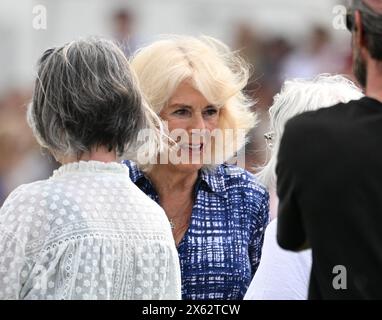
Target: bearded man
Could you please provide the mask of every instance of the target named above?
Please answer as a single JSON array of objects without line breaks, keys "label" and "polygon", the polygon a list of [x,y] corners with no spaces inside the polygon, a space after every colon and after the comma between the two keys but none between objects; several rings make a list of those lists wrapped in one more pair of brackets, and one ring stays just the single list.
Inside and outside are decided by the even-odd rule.
[{"label": "bearded man", "polygon": [[279,197],[277,238],[279,245],[285,249],[297,251],[312,247],[313,262],[310,279],[309,299],[382,299],[382,293],[382,109],[382,0],[352,0],[347,15],[347,25],[352,35],[354,73],[359,83],[365,91],[366,96],[361,99],[302,114],[292,119],[286,124],[278,155],[277,176],[277,192]]}]

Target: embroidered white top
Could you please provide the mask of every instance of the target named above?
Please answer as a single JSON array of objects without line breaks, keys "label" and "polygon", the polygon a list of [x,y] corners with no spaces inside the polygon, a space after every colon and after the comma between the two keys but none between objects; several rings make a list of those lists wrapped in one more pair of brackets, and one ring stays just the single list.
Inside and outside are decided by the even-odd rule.
[{"label": "embroidered white top", "polygon": [[64,165],[54,172],[51,178],[18,187],[8,198],[0,210],[0,299],[181,299],[179,259],[169,224],[163,209],[138,189],[130,179],[128,167],[122,164],[91,161],[87,162],[82,161]]}]

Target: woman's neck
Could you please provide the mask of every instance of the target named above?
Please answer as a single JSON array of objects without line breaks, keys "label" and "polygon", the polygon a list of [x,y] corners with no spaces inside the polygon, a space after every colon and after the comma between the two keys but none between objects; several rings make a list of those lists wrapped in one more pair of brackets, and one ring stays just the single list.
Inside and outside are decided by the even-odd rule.
[{"label": "woman's neck", "polygon": [[162,165],[158,164],[160,165],[155,165],[148,175],[151,181],[154,185],[159,195],[163,194],[184,193],[189,193],[191,195],[198,176],[198,171],[184,171],[178,170],[174,167],[167,165]]},{"label": "woman's neck", "polygon": [[110,151],[105,147],[101,146],[96,148],[92,148],[89,152],[84,152],[79,156],[81,157],[74,156],[72,155],[63,157],[57,160],[63,165],[68,163],[82,161],[98,161],[107,163],[110,162],[116,162],[117,158],[115,150]]}]

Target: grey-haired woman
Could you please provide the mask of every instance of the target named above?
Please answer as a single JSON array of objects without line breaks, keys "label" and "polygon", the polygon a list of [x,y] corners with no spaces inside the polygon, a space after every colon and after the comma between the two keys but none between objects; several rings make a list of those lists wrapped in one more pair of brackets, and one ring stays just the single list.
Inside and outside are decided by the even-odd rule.
[{"label": "grey-haired woman", "polygon": [[180,274],[178,258],[169,223],[163,210],[139,190],[130,180],[128,167],[116,162],[116,156],[132,148],[140,129],[152,128],[151,145],[160,146],[160,132],[156,126],[157,120],[146,105],[130,72],[128,62],[121,51],[110,41],[98,39],[86,39],[72,42],[62,47],[47,50],[40,58],[33,99],[28,111],[28,119],[36,137],[42,146],[47,148],[62,165],[49,179],[20,186],[9,196],[0,212],[0,299],[180,299]]}]

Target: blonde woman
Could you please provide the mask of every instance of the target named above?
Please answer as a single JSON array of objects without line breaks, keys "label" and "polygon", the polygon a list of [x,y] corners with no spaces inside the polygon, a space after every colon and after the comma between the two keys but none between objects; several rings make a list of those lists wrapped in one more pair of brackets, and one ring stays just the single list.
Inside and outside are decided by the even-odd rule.
[{"label": "blonde woman", "polygon": [[[172,231],[177,247],[181,266],[183,299],[242,299],[260,260],[264,229],[268,221],[268,193],[252,174],[239,167],[222,163],[228,161],[245,145],[245,135],[255,124],[255,116],[250,109],[252,104],[242,92],[248,81],[248,67],[220,41],[207,37],[169,36],[139,50],[132,60],[132,68],[137,74],[141,89],[153,109],[167,125],[170,134],[181,131],[186,134],[176,146],[175,150],[167,150],[170,154],[169,160],[162,154],[154,154],[154,164],[126,162],[129,167],[131,178],[139,188],[162,206],[173,227]],[[187,155],[179,162],[171,161],[171,152]],[[179,141],[176,133],[172,140]],[[191,158],[197,161],[186,161]]]},{"label": "blonde woman", "polygon": [[162,209],[137,188],[131,181],[127,167],[117,162],[116,156],[135,146],[138,132],[146,128],[152,128],[151,145],[160,149],[160,133],[155,127],[160,121],[148,108],[139,91],[124,54],[110,41],[94,38],[74,41],[63,46],[46,50],[40,60],[33,98],[29,108],[29,121],[40,144],[48,149],[62,165],[49,179],[20,186],[7,199],[0,211],[0,299],[180,299],[180,271],[178,258],[169,223]]}]

